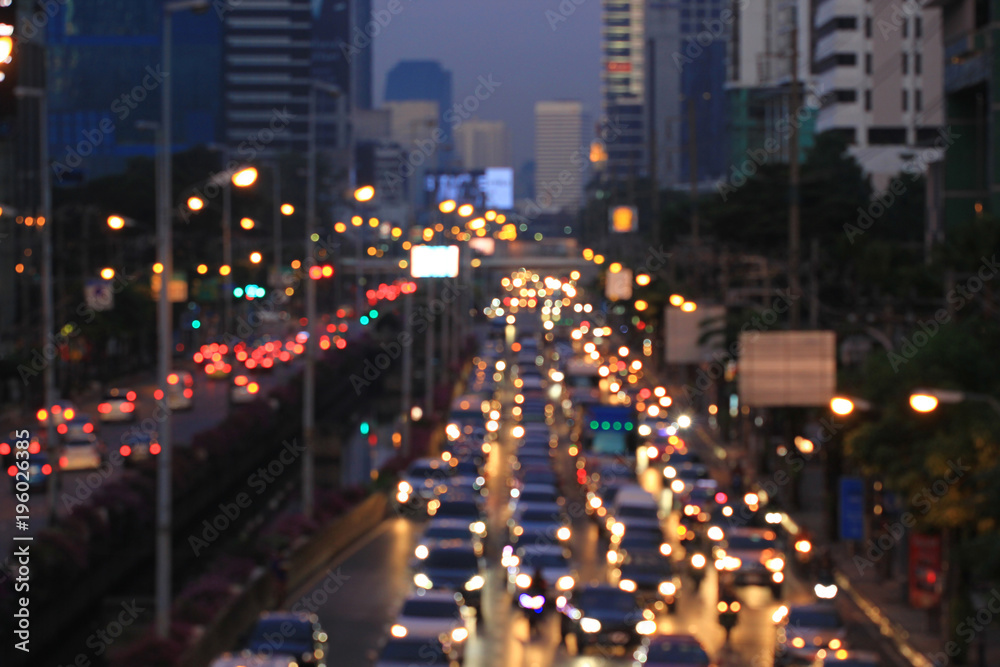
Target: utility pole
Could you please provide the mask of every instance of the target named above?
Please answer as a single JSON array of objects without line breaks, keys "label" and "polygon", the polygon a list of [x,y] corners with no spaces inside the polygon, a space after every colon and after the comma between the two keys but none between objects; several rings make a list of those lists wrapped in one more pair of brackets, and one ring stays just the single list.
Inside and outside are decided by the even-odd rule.
[{"label": "utility pole", "polygon": [[799,271],[800,255],[800,209],[799,194],[800,178],[798,123],[797,117],[799,104],[798,45],[798,14],[797,7],[793,7],[793,24],[791,34],[791,81],[789,105],[790,126],[789,149],[789,234],[788,282],[791,301],[789,327],[793,330],[800,328],[801,292]]},{"label": "utility pole", "polygon": [[401,452],[404,458],[408,458],[412,450],[411,442],[412,434],[411,424],[412,420],[411,410],[413,406],[412,392],[413,374],[413,346],[415,342],[413,338],[413,303],[414,297],[413,293],[404,295],[404,321],[406,336],[406,343],[403,347],[402,374],[402,427]]},{"label": "utility pole", "polygon": [[698,196],[698,166],[696,111],[694,98],[688,98],[688,133],[690,197],[692,246],[694,255],[694,266],[695,284],[700,288],[701,278],[701,268],[699,254],[699,223]]},{"label": "utility pole", "polygon": [[658,171],[659,146],[657,141],[656,122],[655,91],[653,83],[655,82],[656,44],[655,39],[651,38],[648,40],[648,68],[649,130],[649,145],[650,212],[652,231],[652,242],[654,247],[659,247],[660,237],[660,225]]},{"label": "utility pole", "polygon": [[428,311],[427,316],[429,320],[425,335],[425,362],[424,393],[424,414],[431,415],[433,406],[434,366],[434,332],[437,324],[433,309],[435,297],[435,278],[427,278],[427,305]]}]

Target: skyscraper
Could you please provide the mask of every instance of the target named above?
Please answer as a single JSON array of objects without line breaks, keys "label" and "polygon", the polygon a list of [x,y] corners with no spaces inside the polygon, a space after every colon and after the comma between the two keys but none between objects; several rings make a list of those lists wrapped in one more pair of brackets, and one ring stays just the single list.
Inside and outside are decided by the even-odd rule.
[{"label": "skyscraper", "polygon": [[453,142],[452,127],[445,119],[445,113],[452,108],[452,76],[450,71],[443,69],[438,61],[421,60],[401,61],[387,73],[386,82],[385,101],[432,100],[437,102],[439,113],[438,125],[444,133],[445,139],[438,148],[441,167],[449,166],[452,160]]},{"label": "skyscraper", "polygon": [[464,122],[455,129],[456,155],[462,169],[469,170],[500,166],[512,166],[510,136],[505,122],[497,120],[481,120],[473,118]]},{"label": "skyscraper", "polygon": [[[646,92],[647,88],[645,62],[646,38],[644,27],[646,0],[617,0],[603,4],[602,61],[602,112],[606,123],[613,124],[617,132],[616,140],[607,144],[607,174],[612,181],[624,181],[647,173],[646,142],[647,109],[646,104]],[[537,165],[539,178],[543,168],[539,161]]]},{"label": "skyscraper", "polygon": [[538,101],[535,106],[535,204],[545,212],[575,212],[582,204],[584,180],[588,156],[587,139],[584,135],[583,107],[580,101],[565,100],[561,101]]}]

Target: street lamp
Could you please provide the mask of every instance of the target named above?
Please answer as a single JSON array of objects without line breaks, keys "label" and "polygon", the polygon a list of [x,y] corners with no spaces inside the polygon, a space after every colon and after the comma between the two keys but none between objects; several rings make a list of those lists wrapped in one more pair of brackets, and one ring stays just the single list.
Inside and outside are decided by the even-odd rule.
[{"label": "street lamp", "polygon": [[158,263],[162,264],[163,272],[157,310],[158,332],[158,382],[160,393],[158,409],[164,417],[157,433],[161,450],[157,464],[157,492],[155,610],[156,631],[159,637],[166,638],[169,634],[171,587],[171,477],[172,453],[170,412],[167,400],[168,388],[166,381],[169,374],[172,348],[170,308],[168,282],[172,274],[171,192],[171,90],[172,86],[171,69],[172,14],[181,11],[206,11],[211,4],[206,0],[174,0],[163,5],[162,62],[165,74],[162,85],[159,136],[156,227]]},{"label": "street lamp", "polygon": [[366,185],[355,190],[354,195],[355,200],[359,202],[367,202],[372,200],[375,195],[375,188],[370,185]]},{"label": "street lamp", "polygon": [[967,401],[987,403],[996,413],[1000,413],[1000,402],[992,396],[985,394],[955,390],[935,389],[924,388],[915,390],[910,394],[909,402],[912,409],[918,412],[926,413],[934,411],[940,403],[953,404]]},{"label": "street lamp", "polygon": [[840,416],[846,416],[852,414],[854,410],[869,411],[872,409],[871,403],[862,399],[842,396],[836,396],[830,400],[830,408],[833,413]]}]

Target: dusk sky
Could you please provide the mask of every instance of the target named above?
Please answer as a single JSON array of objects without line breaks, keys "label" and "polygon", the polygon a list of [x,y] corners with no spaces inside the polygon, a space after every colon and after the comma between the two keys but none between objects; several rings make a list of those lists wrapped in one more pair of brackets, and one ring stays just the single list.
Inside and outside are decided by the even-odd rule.
[{"label": "dusk sky", "polygon": [[[559,16],[559,0],[398,0],[402,8],[389,22],[374,42],[374,102],[379,105],[383,101],[386,72],[402,59],[436,59],[453,74],[453,101],[459,103],[476,90],[479,76],[493,75],[493,80],[500,84],[490,98],[481,103],[477,114],[480,118],[505,120],[511,131],[515,169],[533,157],[534,102],[547,99],[579,99],[592,120],[597,119],[600,109],[599,85],[601,0],[584,0],[577,6],[570,0],[562,0],[564,7],[574,7],[575,11],[553,27],[546,15],[547,9]],[[373,12],[385,8],[389,0],[373,0]]]}]

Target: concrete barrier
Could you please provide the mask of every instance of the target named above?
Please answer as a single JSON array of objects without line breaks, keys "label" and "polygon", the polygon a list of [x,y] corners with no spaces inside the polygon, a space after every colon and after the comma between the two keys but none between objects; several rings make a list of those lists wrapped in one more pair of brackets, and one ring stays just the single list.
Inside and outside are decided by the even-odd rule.
[{"label": "concrete barrier", "polygon": [[[207,667],[215,657],[233,647],[243,633],[251,627],[260,613],[274,607],[278,587],[273,573],[264,568],[256,568],[244,589],[204,628],[194,643],[178,660],[177,667]],[[375,529],[385,517],[389,496],[381,491],[369,497],[304,542],[288,556],[289,572],[287,590],[292,591],[304,584],[331,559],[345,550],[363,535]]]}]

